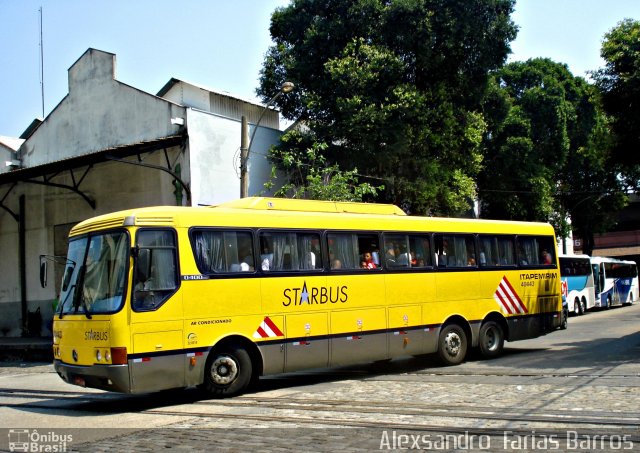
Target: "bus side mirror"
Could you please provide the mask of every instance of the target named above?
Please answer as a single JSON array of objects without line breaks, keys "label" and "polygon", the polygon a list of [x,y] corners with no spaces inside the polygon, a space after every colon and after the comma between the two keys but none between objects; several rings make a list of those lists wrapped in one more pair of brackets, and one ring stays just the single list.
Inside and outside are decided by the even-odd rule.
[{"label": "bus side mirror", "polygon": [[43,255],[41,255],[40,258],[40,283],[42,288],[45,288],[47,284],[47,262]]}]

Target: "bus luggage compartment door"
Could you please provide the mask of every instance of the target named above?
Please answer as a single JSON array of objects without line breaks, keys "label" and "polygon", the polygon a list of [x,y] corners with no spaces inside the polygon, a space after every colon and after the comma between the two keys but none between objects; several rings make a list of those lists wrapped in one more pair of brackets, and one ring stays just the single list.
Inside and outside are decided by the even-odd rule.
[{"label": "bus luggage compartment door", "polygon": [[337,366],[358,363],[364,363],[388,358],[386,324],[386,308],[370,308],[359,310],[353,310],[335,311],[331,313],[331,355],[330,362],[331,366]]},{"label": "bus luggage compartment door", "polygon": [[421,323],[421,307],[418,305],[411,306],[393,307],[388,308],[389,314],[389,351],[390,357],[395,357],[407,355],[418,355],[424,353],[425,348],[424,333],[424,328],[411,328]]},{"label": "bus luggage compartment door", "polygon": [[327,317],[327,313],[311,313],[307,314],[286,315],[286,330],[287,336],[285,366],[285,371],[293,371],[303,369],[328,367],[329,347]]}]

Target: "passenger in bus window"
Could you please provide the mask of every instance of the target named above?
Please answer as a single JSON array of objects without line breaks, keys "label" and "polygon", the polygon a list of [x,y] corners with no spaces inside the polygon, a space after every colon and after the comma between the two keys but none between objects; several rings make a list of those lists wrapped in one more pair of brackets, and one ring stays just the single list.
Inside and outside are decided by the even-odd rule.
[{"label": "passenger in bus window", "polygon": [[361,267],[364,269],[376,269],[377,267],[373,260],[371,252],[366,252],[363,254],[363,258],[361,263]]},{"label": "passenger in bus window", "polygon": [[552,258],[550,253],[545,249],[543,249],[542,254],[542,264],[547,265],[553,264],[552,263]]},{"label": "passenger in bus window", "polygon": [[394,246],[393,244],[388,244],[386,247],[385,258],[385,262],[387,266],[387,267],[391,267],[395,266],[396,262],[396,256]]},{"label": "passenger in bus window", "polygon": [[404,267],[408,267],[410,260],[409,254],[407,251],[406,245],[405,244],[401,244],[398,249],[397,255],[397,264],[400,266]]},{"label": "passenger in bus window", "polygon": [[273,261],[273,253],[270,252],[270,248],[266,242],[264,242],[263,245],[261,257],[262,262],[261,263],[261,269],[265,271],[269,271],[271,268]]},{"label": "passenger in bus window", "polygon": [[373,261],[376,265],[376,266],[380,266],[380,262],[378,246],[374,243],[372,243],[371,246],[371,253]]}]

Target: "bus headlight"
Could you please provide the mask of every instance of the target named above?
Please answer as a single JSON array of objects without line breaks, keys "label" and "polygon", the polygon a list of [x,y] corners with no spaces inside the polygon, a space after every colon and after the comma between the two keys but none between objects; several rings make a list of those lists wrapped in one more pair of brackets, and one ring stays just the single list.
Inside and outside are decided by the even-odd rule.
[{"label": "bus headlight", "polygon": [[105,356],[105,361],[107,362],[111,362],[111,355],[110,351],[106,351]]},{"label": "bus headlight", "polygon": [[102,354],[100,350],[97,350],[96,353],[96,361],[98,362],[102,361]]}]

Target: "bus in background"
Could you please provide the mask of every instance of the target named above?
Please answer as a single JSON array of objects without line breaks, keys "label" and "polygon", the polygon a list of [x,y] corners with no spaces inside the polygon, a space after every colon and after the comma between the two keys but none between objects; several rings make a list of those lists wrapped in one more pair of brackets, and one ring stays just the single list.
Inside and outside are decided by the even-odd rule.
[{"label": "bus in background", "polygon": [[596,301],[594,283],[594,279],[591,264],[591,258],[587,255],[560,255],[559,259],[560,265],[560,271],[562,286],[562,293],[566,300],[568,307],[568,311],[576,315],[583,315],[587,310],[596,306]]},{"label": "bus in background", "polygon": [[266,198],[246,198],[210,207],[161,207],[134,209],[101,216],[81,222],[72,229],[59,304],[53,327],[54,368],[64,381],[72,384],[134,394],[196,385],[215,397],[239,394],[260,376],[307,369],[332,367],[434,353],[448,366],[463,362],[469,348],[478,348],[483,357],[499,356],[505,342],[541,336],[561,326],[562,303],[554,230],[550,224],[406,216],[397,206]]},{"label": "bus in background", "polygon": [[595,284],[596,306],[606,309],[614,305],[630,304],[638,300],[639,294],[638,276],[637,267],[635,262],[605,257],[592,257],[591,260]]}]

